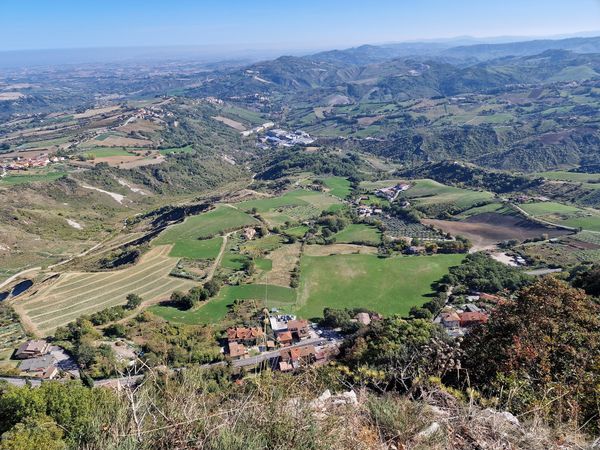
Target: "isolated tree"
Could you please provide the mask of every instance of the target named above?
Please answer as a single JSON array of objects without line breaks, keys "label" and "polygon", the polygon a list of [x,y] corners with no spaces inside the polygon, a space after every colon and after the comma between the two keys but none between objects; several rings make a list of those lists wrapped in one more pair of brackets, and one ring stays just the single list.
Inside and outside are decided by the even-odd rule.
[{"label": "isolated tree", "polygon": [[207,293],[209,298],[211,298],[215,296],[219,293],[221,286],[221,282],[215,278],[205,282],[203,286]]},{"label": "isolated tree", "polygon": [[141,304],[143,300],[138,294],[129,293],[126,298],[127,302],[126,304],[126,308],[132,310],[138,308]]}]

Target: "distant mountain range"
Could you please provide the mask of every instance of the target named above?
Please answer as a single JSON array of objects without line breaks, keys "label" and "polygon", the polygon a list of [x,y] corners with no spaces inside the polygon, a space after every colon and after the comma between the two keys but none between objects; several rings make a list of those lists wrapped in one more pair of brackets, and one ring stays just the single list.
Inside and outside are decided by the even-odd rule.
[{"label": "distant mountain range", "polygon": [[[464,36],[455,38],[375,45],[365,45],[348,49],[323,51],[307,57],[316,61],[335,62],[347,64],[364,65],[404,57],[434,57],[451,62],[474,63],[506,56],[528,56],[555,49],[567,50],[577,53],[595,53],[600,51],[600,37],[571,37],[564,39],[541,39],[531,40],[515,37],[479,38]],[[274,48],[241,49],[230,46],[166,46],[164,47],[137,47],[70,49],[52,49],[9,51],[0,51],[0,69],[12,68],[74,64],[113,63],[158,63],[168,61],[180,61],[212,64],[222,61],[238,61],[240,65],[280,56],[284,51]],[[310,54],[309,50],[296,49],[295,51],[284,53],[298,56]]]},{"label": "distant mountain range", "polygon": [[363,46],[346,50],[324,52],[302,57],[287,56],[238,68],[214,72],[198,87],[187,92],[191,95],[210,95],[223,96],[279,93],[282,97],[327,103],[330,96],[347,98],[349,102],[362,101],[392,101],[441,95],[446,96],[472,92],[485,92],[517,84],[546,83],[560,81],[579,81],[600,76],[600,37],[594,37],[466,46],[446,48],[444,43],[399,44],[380,46]]},{"label": "distant mountain range", "polygon": [[449,61],[463,60],[471,63],[484,61],[509,56],[528,56],[538,54],[548,50],[567,50],[577,53],[600,53],[600,37],[592,37],[590,38],[572,38],[556,40],[551,39],[504,43],[459,45],[452,41],[444,42],[431,42],[390,44],[377,46],[368,45],[342,50],[335,50],[318,53],[308,58],[318,61],[333,62],[362,65],[404,57],[434,57]]}]

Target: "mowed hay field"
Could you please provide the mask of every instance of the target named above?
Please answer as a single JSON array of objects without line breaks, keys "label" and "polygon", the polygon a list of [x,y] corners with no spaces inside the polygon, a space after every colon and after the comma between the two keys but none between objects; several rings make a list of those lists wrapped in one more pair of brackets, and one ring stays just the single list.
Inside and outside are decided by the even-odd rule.
[{"label": "mowed hay field", "polygon": [[399,256],[388,258],[379,258],[374,255],[352,255],[317,256],[303,256],[301,262],[301,279],[297,313],[302,317],[309,318],[322,317],[324,307],[341,308],[365,307],[386,315],[397,314],[407,314],[412,306],[423,304],[427,299],[426,295],[432,293],[432,284],[448,272],[449,267],[459,265],[465,255],[408,256]]},{"label": "mowed hay field", "polygon": [[176,260],[167,256],[170,246],[160,246],[152,249],[142,257],[139,263],[129,268],[117,271],[89,273],[83,272],[72,272],[61,275],[59,279],[47,287],[41,288],[35,295],[22,301],[18,301],[13,305],[22,317],[25,324],[30,326],[32,330],[42,336],[52,334],[57,327],[65,325],[83,315],[91,314],[109,307],[126,303],[126,296],[131,293],[139,294],[145,301],[154,301],[168,298],[173,291],[178,290],[185,291],[198,284],[191,281],[169,276],[170,272],[176,264]]}]

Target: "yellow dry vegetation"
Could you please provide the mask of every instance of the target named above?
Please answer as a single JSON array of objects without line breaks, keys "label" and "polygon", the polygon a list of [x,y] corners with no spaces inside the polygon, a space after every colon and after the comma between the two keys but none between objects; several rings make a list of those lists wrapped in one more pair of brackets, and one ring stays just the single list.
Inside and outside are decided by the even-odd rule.
[{"label": "yellow dry vegetation", "polygon": [[26,328],[35,334],[43,336],[52,334],[57,327],[65,325],[83,315],[88,315],[113,306],[126,304],[126,295],[133,293],[140,295],[147,304],[168,298],[174,290],[185,291],[198,284],[192,281],[173,277],[169,275],[178,260],[168,256],[171,246],[156,246],[146,253],[137,264],[122,270],[103,272],[69,272],[61,274],[57,279],[40,288],[32,295],[13,304],[14,308],[20,315]]}]

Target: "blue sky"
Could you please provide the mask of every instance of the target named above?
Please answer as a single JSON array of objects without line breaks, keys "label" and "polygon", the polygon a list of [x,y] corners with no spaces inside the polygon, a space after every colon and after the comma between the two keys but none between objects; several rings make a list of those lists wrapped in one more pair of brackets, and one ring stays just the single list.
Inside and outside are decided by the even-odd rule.
[{"label": "blue sky", "polygon": [[305,49],[344,47],[362,44],[470,35],[479,37],[508,35],[529,36],[551,35],[600,30],[600,0],[360,0],[195,0],[0,0],[0,50],[129,46],[203,45],[248,48]]}]

